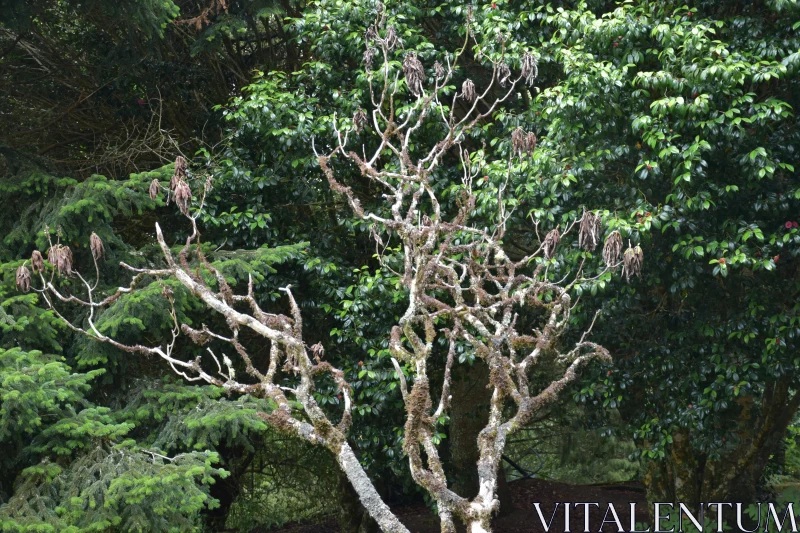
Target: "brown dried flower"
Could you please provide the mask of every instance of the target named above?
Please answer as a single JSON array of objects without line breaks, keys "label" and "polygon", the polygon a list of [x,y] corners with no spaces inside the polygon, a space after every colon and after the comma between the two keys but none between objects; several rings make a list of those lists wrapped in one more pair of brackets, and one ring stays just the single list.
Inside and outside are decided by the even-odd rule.
[{"label": "brown dried flower", "polygon": [[579,247],[588,251],[594,251],[600,239],[600,235],[602,231],[602,223],[601,218],[590,211],[585,211],[580,222],[579,231]]},{"label": "brown dried flower", "polygon": [[534,56],[528,52],[526,52],[523,57],[521,63],[521,74],[525,79],[527,84],[531,86],[538,75],[538,68],[536,60]]},{"label": "brown dried flower", "polygon": [[471,103],[475,101],[476,97],[476,91],[475,86],[471,79],[466,79],[462,85],[462,97],[466,101]]},{"label": "brown dried flower", "polygon": [[629,248],[625,251],[623,259],[623,274],[626,278],[626,282],[630,282],[630,276],[641,277],[641,273],[643,262],[643,252],[640,246],[637,246],[631,249],[629,241]]},{"label": "brown dried flower", "polygon": [[188,216],[189,212],[189,206],[191,201],[192,195],[191,189],[185,181],[180,180],[175,189],[174,196],[175,201],[183,215]]},{"label": "brown dried flower", "polygon": [[29,292],[31,287],[31,274],[27,267],[24,264],[17,268],[16,275],[16,285],[17,289],[25,293]]},{"label": "brown dried flower", "polygon": [[72,253],[69,247],[59,244],[50,247],[47,254],[48,256],[48,260],[56,269],[59,275],[71,276],[72,272],[72,266],[73,258]]},{"label": "brown dried flower", "polygon": [[95,261],[99,260],[104,253],[104,246],[101,240],[97,234],[93,232],[90,237],[90,249],[93,257]]},{"label": "brown dried flower", "polygon": [[543,244],[544,255],[546,259],[550,259],[553,257],[558,244],[559,244],[561,237],[560,230],[557,228],[548,233],[545,238]]},{"label": "brown dried flower", "polygon": [[623,241],[619,231],[613,231],[606,239],[603,250],[603,259],[605,264],[609,267],[613,267],[619,263],[622,253]]},{"label": "brown dried flower", "polygon": [[446,74],[445,70],[442,64],[438,61],[437,60],[434,64],[434,70],[436,77],[437,80],[440,80],[444,78]]},{"label": "brown dried flower", "polygon": [[501,87],[506,87],[506,82],[510,79],[511,75],[511,71],[507,64],[503,63],[500,63],[497,68],[497,78]]},{"label": "brown dried flower", "polygon": [[353,120],[354,125],[356,133],[360,132],[363,127],[367,124],[368,120],[367,115],[364,109],[359,108],[354,115]]},{"label": "brown dried flower", "polygon": [[31,257],[31,262],[32,268],[34,273],[39,273],[44,272],[44,260],[42,255],[39,250],[34,250]]},{"label": "brown dried flower", "polygon": [[153,201],[158,197],[160,190],[160,183],[158,179],[153,179],[149,187],[149,195]]},{"label": "brown dried flower", "polygon": [[419,96],[422,91],[422,87],[425,76],[424,69],[415,52],[411,51],[406,54],[403,64],[403,69],[406,81],[410,91],[415,96]]},{"label": "brown dried flower", "polygon": [[374,25],[370,25],[365,34],[365,39],[368,43],[374,40],[378,37],[378,33],[376,28]]}]

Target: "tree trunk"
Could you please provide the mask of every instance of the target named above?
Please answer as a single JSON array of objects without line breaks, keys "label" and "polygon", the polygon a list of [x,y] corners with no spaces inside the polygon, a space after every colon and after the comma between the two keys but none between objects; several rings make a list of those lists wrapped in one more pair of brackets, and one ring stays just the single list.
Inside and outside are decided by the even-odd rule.
[{"label": "tree trunk", "polygon": [[243,485],[247,471],[255,456],[254,451],[244,456],[244,450],[238,448],[234,450],[222,449],[222,456],[235,457],[245,456],[240,460],[229,460],[224,466],[231,474],[225,478],[217,478],[209,490],[210,496],[220,501],[218,507],[205,511],[204,521],[212,531],[217,531],[221,532],[226,530],[226,521],[232,505],[240,493]]},{"label": "tree trunk", "polygon": [[[477,466],[479,455],[477,440],[480,432],[488,422],[491,391],[487,386],[489,382],[488,369],[484,363],[476,362],[472,366],[458,365],[454,370],[451,392],[453,397],[450,412],[449,438],[451,471],[447,477],[451,479],[454,492],[468,499],[474,498],[478,493],[479,487]],[[509,489],[501,465],[498,480],[497,496],[500,501],[500,513],[505,514],[513,510]]]},{"label": "tree trunk", "polygon": [[651,502],[682,502],[696,509],[699,502],[718,502],[722,501],[753,502],[757,500],[757,490],[769,458],[778,447],[800,404],[800,394],[790,395],[789,380],[784,380],[768,384],[759,403],[753,396],[740,399],[741,410],[737,420],[738,432],[736,436],[737,446],[718,459],[712,460],[694,451],[691,446],[692,434],[684,428],[672,434],[673,442],[665,459],[649,463],[645,479],[648,497]]}]

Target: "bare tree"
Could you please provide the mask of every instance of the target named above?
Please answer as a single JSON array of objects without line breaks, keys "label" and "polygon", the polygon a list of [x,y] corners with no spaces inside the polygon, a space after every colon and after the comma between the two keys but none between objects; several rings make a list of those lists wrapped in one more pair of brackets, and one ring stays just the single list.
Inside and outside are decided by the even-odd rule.
[{"label": "bare tree", "polygon": [[[491,230],[479,226],[473,215],[476,202],[475,180],[485,163],[483,154],[470,154],[461,146],[467,135],[511,96],[522,79],[530,83],[536,78],[536,61],[530,53],[521,60],[520,75],[514,80],[502,53],[493,63],[492,79],[481,94],[468,79],[447,108],[442,101],[466,46],[434,67],[433,86],[426,91],[427,77],[419,56],[407,51],[402,69],[393,66],[391,59],[403,49],[394,29],[387,26],[381,12],[369,31],[366,58],[372,101],[371,121],[361,109],[352,120],[334,120],[335,140],[329,151],[315,154],[332,189],[345,197],[357,216],[376,225],[373,233],[379,253],[384,236],[398,241],[403,253],[399,275],[408,291],[408,308],[390,332],[390,347],[407,413],[404,445],[413,478],[436,502],[443,532],[455,532],[455,519],[464,522],[471,533],[490,532],[490,520],[499,507],[496,491],[502,452],[509,436],[525,426],[532,416],[557,400],[560,392],[578,377],[577,369],[592,359],[611,360],[607,350],[587,340],[591,325],[574,344],[566,346],[563,339],[574,305],[569,294],[575,283],[591,281],[582,276],[582,265],[572,281],[554,281],[548,269],[560,243],[576,226],[580,246],[593,250],[602,235],[601,219],[590,211],[564,229],[549,230],[533,253],[513,261],[504,250],[502,242],[511,213],[502,186],[498,195],[496,221]],[[179,158],[169,192],[191,224],[192,232],[176,259],[157,224],[156,233],[167,267],[143,269],[121,264],[134,274],[131,284],[98,301],[94,286],[74,268],[68,247],[53,242],[47,258],[61,275],[76,275],[86,290],[85,298],[61,294],[34,252],[34,270],[42,284],[38,290],[54,310],[57,302],[81,304],[90,308],[85,326],[67,322],[72,329],[128,352],[157,355],[184,379],[215,384],[235,393],[265,395],[278,407],[260,416],[275,428],[331,450],[365,507],[384,532],[407,531],[378,494],[347,441],[353,399],[343,372],[322,360],[323,346],[305,346],[301,313],[289,287],[284,288],[291,311],[288,316],[264,311],[258,303],[251,278],[246,295],[235,295],[221,273],[202,255],[196,221],[208,183],[190,215],[191,189],[187,184],[185,160]],[[228,336],[179,323],[173,306],[172,341],[165,346],[128,346],[101,333],[95,325],[95,314],[123,294],[133,292],[144,278],[174,279],[227,320]],[[468,350],[489,367],[490,418],[478,437],[479,494],[470,500],[451,490],[434,438],[436,426],[450,408],[451,372],[459,349]],[[200,358],[185,362],[172,352],[181,332],[202,346],[214,340],[233,346],[249,376],[237,379],[232,361],[207,349],[215,370],[203,369]],[[362,175],[385,191],[386,204],[368,212],[352,188],[338,179],[333,165],[338,159],[356,164]],[[462,176],[454,206],[444,206],[433,180],[448,153],[459,158]],[[324,374],[332,377],[343,398],[343,410],[337,423],[314,400],[315,380]],[[238,334],[245,327],[271,343],[268,369],[256,369]],[[532,390],[530,376],[545,358],[563,364],[563,374],[544,388]],[[366,129],[376,136],[377,147],[369,158],[347,148],[350,135]],[[536,147],[536,136],[517,129],[512,135],[513,156],[508,161],[510,178],[512,158],[525,157]],[[613,232],[603,248],[607,271],[624,263],[619,233]],[[414,137],[431,122],[443,131],[441,140],[423,152]],[[538,327],[526,332],[518,331],[518,317],[531,310],[542,319]],[[438,356],[445,361],[443,379],[437,387],[431,383],[429,368]],[[189,266],[191,262],[216,279],[215,287]],[[24,290],[30,287],[30,272],[16,275]],[[625,252],[636,256],[634,275],[641,266],[641,250]],[[376,72],[370,66],[377,52],[384,57]],[[158,195],[165,187],[154,181],[149,194]],[[413,99],[399,117],[400,98]],[[466,104],[461,117],[455,116],[458,100]],[[302,404],[302,412],[291,409],[290,398]],[[489,98],[498,84],[503,91],[500,97]],[[163,296],[172,302],[172,294],[166,289]],[[93,254],[96,265],[101,253]]]}]

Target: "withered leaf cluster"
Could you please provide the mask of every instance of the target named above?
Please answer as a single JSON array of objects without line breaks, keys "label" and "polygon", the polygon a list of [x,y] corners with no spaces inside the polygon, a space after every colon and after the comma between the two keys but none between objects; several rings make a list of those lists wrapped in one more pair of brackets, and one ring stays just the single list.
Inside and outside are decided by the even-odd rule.
[{"label": "withered leaf cluster", "polygon": [[538,75],[538,66],[535,57],[530,53],[526,51],[521,61],[521,72],[527,84],[531,86]]},{"label": "withered leaf cluster", "polygon": [[471,79],[466,79],[462,85],[462,98],[466,101],[471,103],[475,101],[477,95],[475,85]]},{"label": "withered leaf cluster", "polygon": [[499,83],[501,87],[506,87],[506,85],[511,76],[511,72],[509,66],[504,63],[500,63],[497,68],[497,78]]},{"label": "withered leaf cluster", "polygon": [[368,120],[367,114],[363,108],[359,108],[356,112],[353,117],[353,121],[355,129],[357,133],[361,131],[366,124],[367,124]]},{"label": "withered leaf cluster", "polygon": [[17,268],[16,275],[16,285],[17,289],[25,293],[29,292],[31,287],[31,274],[27,267],[24,264]]},{"label": "withered leaf cluster", "polygon": [[603,259],[605,264],[609,267],[613,267],[618,264],[621,258],[623,243],[621,234],[617,231],[613,231],[606,239],[603,250]]},{"label": "withered leaf cluster", "polygon": [[512,133],[511,139],[512,141],[512,150],[515,155],[521,156],[526,153],[531,155],[537,144],[537,138],[533,132],[527,132],[518,126]]},{"label": "withered leaf cluster", "polygon": [[44,272],[44,258],[39,250],[34,250],[31,257],[31,262],[32,268],[34,273],[40,273]]},{"label": "withered leaf cluster", "polygon": [[182,156],[178,156],[175,161],[175,166],[174,173],[171,179],[170,184],[170,189],[175,190],[179,182],[185,180],[187,175],[186,172],[188,167],[186,159]]},{"label": "withered leaf cluster", "polygon": [[154,201],[158,196],[161,188],[159,180],[155,177],[151,182],[148,190],[150,198]]},{"label": "withered leaf cluster", "polygon": [[174,190],[174,199],[180,210],[185,216],[189,216],[189,208],[192,196],[191,190],[189,186],[184,180],[179,181]]},{"label": "withered leaf cluster", "polygon": [[629,248],[625,251],[623,259],[623,274],[626,278],[626,282],[630,282],[630,277],[641,277],[641,273],[643,262],[643,251],[639,245],[631,248],[629,244]]},{"label": "withered leaf cluster", "polygon": [[586,211],[581,219],[579,227],[579,247],[588,251],[594,251],[600,241],[600,237],[602,232],[602,222],[600,216],[590,211]]},{"label": "withered leaf cluster", "polygon": [[71,276],[72,274],[73,257],[70,247],[60,244],[55,244],[49,248],[48,253],[47,251],[48,260],[55,268],[59,275]]},{"label": "withered leaf cluster", "polygon": [[403,69],[406,81],[410,91],[415,96],[419,96],[422,92],[422,88],[425,76],[424,69],[420,61],[415,52],[411,51],[406,54],[403,64]]},{"label": "withered leaf cluster", "polygon": [[437,80],[440,80],[444,78],[446,74],[445,70],[443,66],[439,61],[435,61],[434,65],[434,69],[435,75]]},{"label": "withered leaf cluster", "polygon": [[102,241],[98,235],[94,231],[90,237],[90,249],[93,257],[95,261],[99,260],[103,256],[104,252],[104,246]]},{"label": "withered leaf cluster", "polygon": [[556,249],[561,239],[561,235],[560,230],[556,228],[547,233],[544,240],[543,245],[542,243],[545,258],[550,259],[554,257]]}]

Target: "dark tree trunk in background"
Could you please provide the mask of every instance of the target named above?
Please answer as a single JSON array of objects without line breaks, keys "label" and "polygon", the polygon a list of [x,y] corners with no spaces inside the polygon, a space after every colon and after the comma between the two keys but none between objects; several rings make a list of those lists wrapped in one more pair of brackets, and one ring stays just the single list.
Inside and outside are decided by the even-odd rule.
[{"label": "dark tree trunk in background", "polygon": [[205,521],[210,531],[221,532],[226,530],[226,521],[232,505],[240,493],[243,486],[247,481],[246,475],[249,467],[255,457],[255,452],[247,453],[241,449],[234,450],[228,449],[220,449],[220,456],[225,457],[241,457],[241,460],[229,460],[223,467],[230,472],[229,476],[223,479],[217,478],[209,491],[211,497],[219,501],[219,507],[205,511]]},{"label": "dark tree trunk in background", "polygon": [[727,501],[734,502],[754,502],[758,500],[757,492],[770,456],[777,450],[800,404],[800,393],[790,394],[789,379],[784,380],[768,384],[762,398],[747,397],[740,400],[741,411],[736,423],[739,428],[734,447],[718,459],[712,460],[698,454],[691,446],[692,434],[686,429],[675,432],[666,459],[649,463],[645,481],[650,502],[682,502],[696,507],[697,502]]},{"label": "dark tree trunk in background", "polygon": [[338,520],[341,533],[377,533],[379,530],[378,524],[370,516],[366,510],[362,505],[357,494],[344,473],[338,473],[339,511]]},{"label": "dark tree trunk in background", "polygon": [[[479,457],[477,442],[478,435],[488,422],[489,406],[491,391],[485,384],[489,383],[488,368],[484,364],[475,362],[472,366],[458,365],[454,368],[451,392],[453,396],[450,411],[449,437],[450,455],[450,468],[447,473],[454,492],[470,499],[476,496],[479,488],[478,483],[477,464]],[[501,504],[500,514],[505,514],[513,509],[508,486],[501,466],[498,478],[497,495]]]}]

